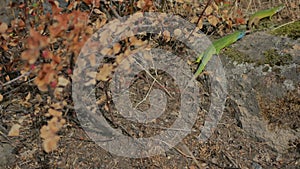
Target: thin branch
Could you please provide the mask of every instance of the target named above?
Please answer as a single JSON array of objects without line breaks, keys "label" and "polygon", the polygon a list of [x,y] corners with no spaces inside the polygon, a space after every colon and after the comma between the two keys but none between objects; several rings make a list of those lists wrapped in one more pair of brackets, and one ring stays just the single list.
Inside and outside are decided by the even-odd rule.
[{"label": "thin branch", "polygon": [[29,72],[31,71],[27,72],[23,74],[22,75],[17,77],[17,78],[11,80],[3,84],[2,87],[6,86],[24,77],[30,75],[31,72]]}]

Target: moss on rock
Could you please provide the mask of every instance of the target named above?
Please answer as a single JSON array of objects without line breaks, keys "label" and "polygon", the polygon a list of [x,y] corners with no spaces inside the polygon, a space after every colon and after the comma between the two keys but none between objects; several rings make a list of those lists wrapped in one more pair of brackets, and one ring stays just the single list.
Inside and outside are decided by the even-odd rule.
[{"label": "moss on rock", "polygon": [[300,36],[300,21],[296,21],[296,22],[291,23],[278,28],[271,31],[271,34],[276,35],[285,35],[293,39],[298,39]]}]

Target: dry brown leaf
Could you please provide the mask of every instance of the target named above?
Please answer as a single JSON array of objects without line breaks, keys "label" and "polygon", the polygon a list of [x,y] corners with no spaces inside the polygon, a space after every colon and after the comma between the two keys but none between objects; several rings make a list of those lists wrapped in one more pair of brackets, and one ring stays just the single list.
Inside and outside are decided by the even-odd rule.
[{"label": "dry brown leaf", "polygon": [[96,64],[96,56],[93,52],[93,54],[90,54],[88,58],[90,62],[91,66],[93,66],[93,68]]},{"label": "dry brown leaf", "polygon": [[100,97],[96,102],[97,105],[101,105],[102,104],[107,100],[106,95],[101,95]]},{"label": "dry brown leaf", "polygon": [[49,106],[56,110],[61,109],[65,106],[60,103],[62,102],[56,102],[58,103],[54,103]]},{"label": "dry brown leaf", "polygon": [[20,132],[19,130],[21,126],[22,125],[16,124],[14,124],[11,128],[8,134],[8,136],[19,136]]},{"label": "dry brown leaf", "polygon": [[50,133],[50,129],[49,126],[45,125],[40,129],[40,137],[44,139],[50,138],[55,136],[55,133],[51,132]]},{"label": "dry brown leaf", "polygon": [[145,6],[145,1],[143,0],[139,0],[137,3],[137,7],[141,9]]},{"label": "dry brown leaf", "polygon": [[207,18],[209,23],[214,26],[216,26],[217,25],[219,21],[218,18],[212,15]]},{"label": "dry brown leaf", "polygon": [[58,79],[58,86],[64,86],[64,87],[68,85],[70,82],[70,81],[62,76],[59,76]]},{"label": "dry brown leaf", "polygon": [[210,6],[208,6],[205,11],[205,15],[207,15],[207,16],[212,14],[213,10],[214,9]]},{"label": "dry brown leaf", "polygon": [[290,4],[291,8],[292,8],[296,9],[297,7],[297,3],[295,2],[291,2]]},{"label": "dry brown leaf", "polygon": [[54,137],[45,139],[43,142],[43,149],[46,150],[44,151],[48,153],[53,151],[57,149],[57,145],[60,138],[59,136],[55,135]]},{"label": "dry brown leaf", "polygon": [[171,37],[170,36],[170,32],[167,30],[166,29],[163,33],[164,38],[167,42],[170,41]]},{"label": "dry brown leaf", "polygon": [[102,81],[106,81],[108,80],[110,75],[111,75],[114,69],[114,66],[111,64],[104,64],[103,67],[100,68],[100,72],[98,74],[97,72],[96,79],[100,81],[100,80]]},{"label": "dry brown leaf", "polygon": [[38,58],[39,56],[39,50],[35,49],[28,49],[24,51],[21,53],[21,59],[26,60],[27,60],[29,64],[34,64]]},{"label": "dry brown leaf", "polygon": [[300,45],[299,44],[295,44],[293,47],[293,49],[298,50],[300,51]]},{"label": "dry brown leaf", "polygon": [[113,50],[114,55],[115,54],[119,53],[122,47],[120,44],[121,43],[116,43],[115,45],[114,43]]},{"label": "dry brown leaf", "polygon": [[0,94],[0,103],[2,101],[4,97],[2,96],[4,95]]},{"label": "dry brown leaf", "polygon": [[219,7],[213,0],[212,5],[213,9],[215,10],[219,10]]},{"label": "dry brown leaf", "polygon": [[0,28],[0,33],[5,33],[8,28],[8,25],[5,23],[1,23]]},{"label": "dry brown leaf", "polygon": [[105,18],[101,19],[101,20],[98,18],[95,23],[95,27],[97,30],[101,28],[107,21],[107,19]]},{"label": "dry brown leaf", "polygon": [[58,118],[62,117],[62,112],[52,109],[49,109],[48,111],[49,115],[53,116],[54,117],[60,117]]},{"label": "dry brown leaf", "polygon": [[201,18],[197,25],[198,28],[201,29],[203,28],[203,20]]},{"label": "dry brown leaf", "polygon": [[103,55],[112,55],[113,51],[111,48],[105,48],[103,49],[99,52]]},{"label": "dry brown leaf", "polygon": [[122,53],[116,57],[116,63],[119,64],[123,61],[124,58],[125,60],[126,56]]},{"label": "dry brown leaf", "polygon": [[139,47],[144,45],[148,42],[135,38],[137,37],[134,36],[130,37],[130,45],[135,45],[133,46]]}]

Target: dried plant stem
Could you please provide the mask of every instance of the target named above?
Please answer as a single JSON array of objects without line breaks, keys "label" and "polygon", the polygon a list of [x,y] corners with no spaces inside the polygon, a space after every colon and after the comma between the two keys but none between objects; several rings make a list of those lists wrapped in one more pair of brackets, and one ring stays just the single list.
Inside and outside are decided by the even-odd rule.
[{"label": "dried plant stem", "polygon": [[25,73],[20,76],[18,76],[18,77],[7,82],[2,85],[3,87],[8,85],[24,77],[29,75],[31,72],[29,71]]}]

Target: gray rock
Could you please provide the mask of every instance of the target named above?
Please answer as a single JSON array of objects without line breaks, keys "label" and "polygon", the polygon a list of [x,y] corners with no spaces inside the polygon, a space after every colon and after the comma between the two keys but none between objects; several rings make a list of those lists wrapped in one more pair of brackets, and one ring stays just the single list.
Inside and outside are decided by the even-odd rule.
[{"label": "gray rock", "polygon": [[[15,160],[15,157],[13,153],[12,154],[13,148],[10,144],[2,143],[0,145],[0,168],[3,168],[11,163]],[[0,134],[0,140],[4,140],[4,139]]]},{"label": "gray rock", "polygon": [[[289,146],[289,142],[300,138],[300,128],[292,129],[288,127],[270,127],[269,122],[263,117],[261,108],[259,103],[264,102],[265,105],[269,105],[273,101],[285,97],[288,92],[290,92],[300,96],[300,83],[299,68],[299,51],[292,50],[291,46],[295,45],[299,45],[299,42],[291,40],[292,39],[273,36],[263,32],[258,32],[247,36],[243,40],[238,42],[233,45],[235,49],[249,56],[254,62],[249,63],[242,63],[238,64],[234,61],[225,56],[221,56],[222,61],[226,71],[226,76],[228,80],[228,90],[230,98],[235,102],[239,111],[238,119],[241,123],[241,127],[250,135],[258,139],[263,141],[279,152],[285,152]],[[290,63],[277,66],[263,65],[258,66],[255,62],[264,57],[263,53],[267,50],[275,47],[277,51],[288,51],[292,55],[292,60]],[[268,71],[263,71],[266,66],[270,67]],[[287,113],[288,110],[282,110],[283,114]],[[295,113],[295,120],[300,114]],[[263,97],[263,101],[259,99]]]}]

